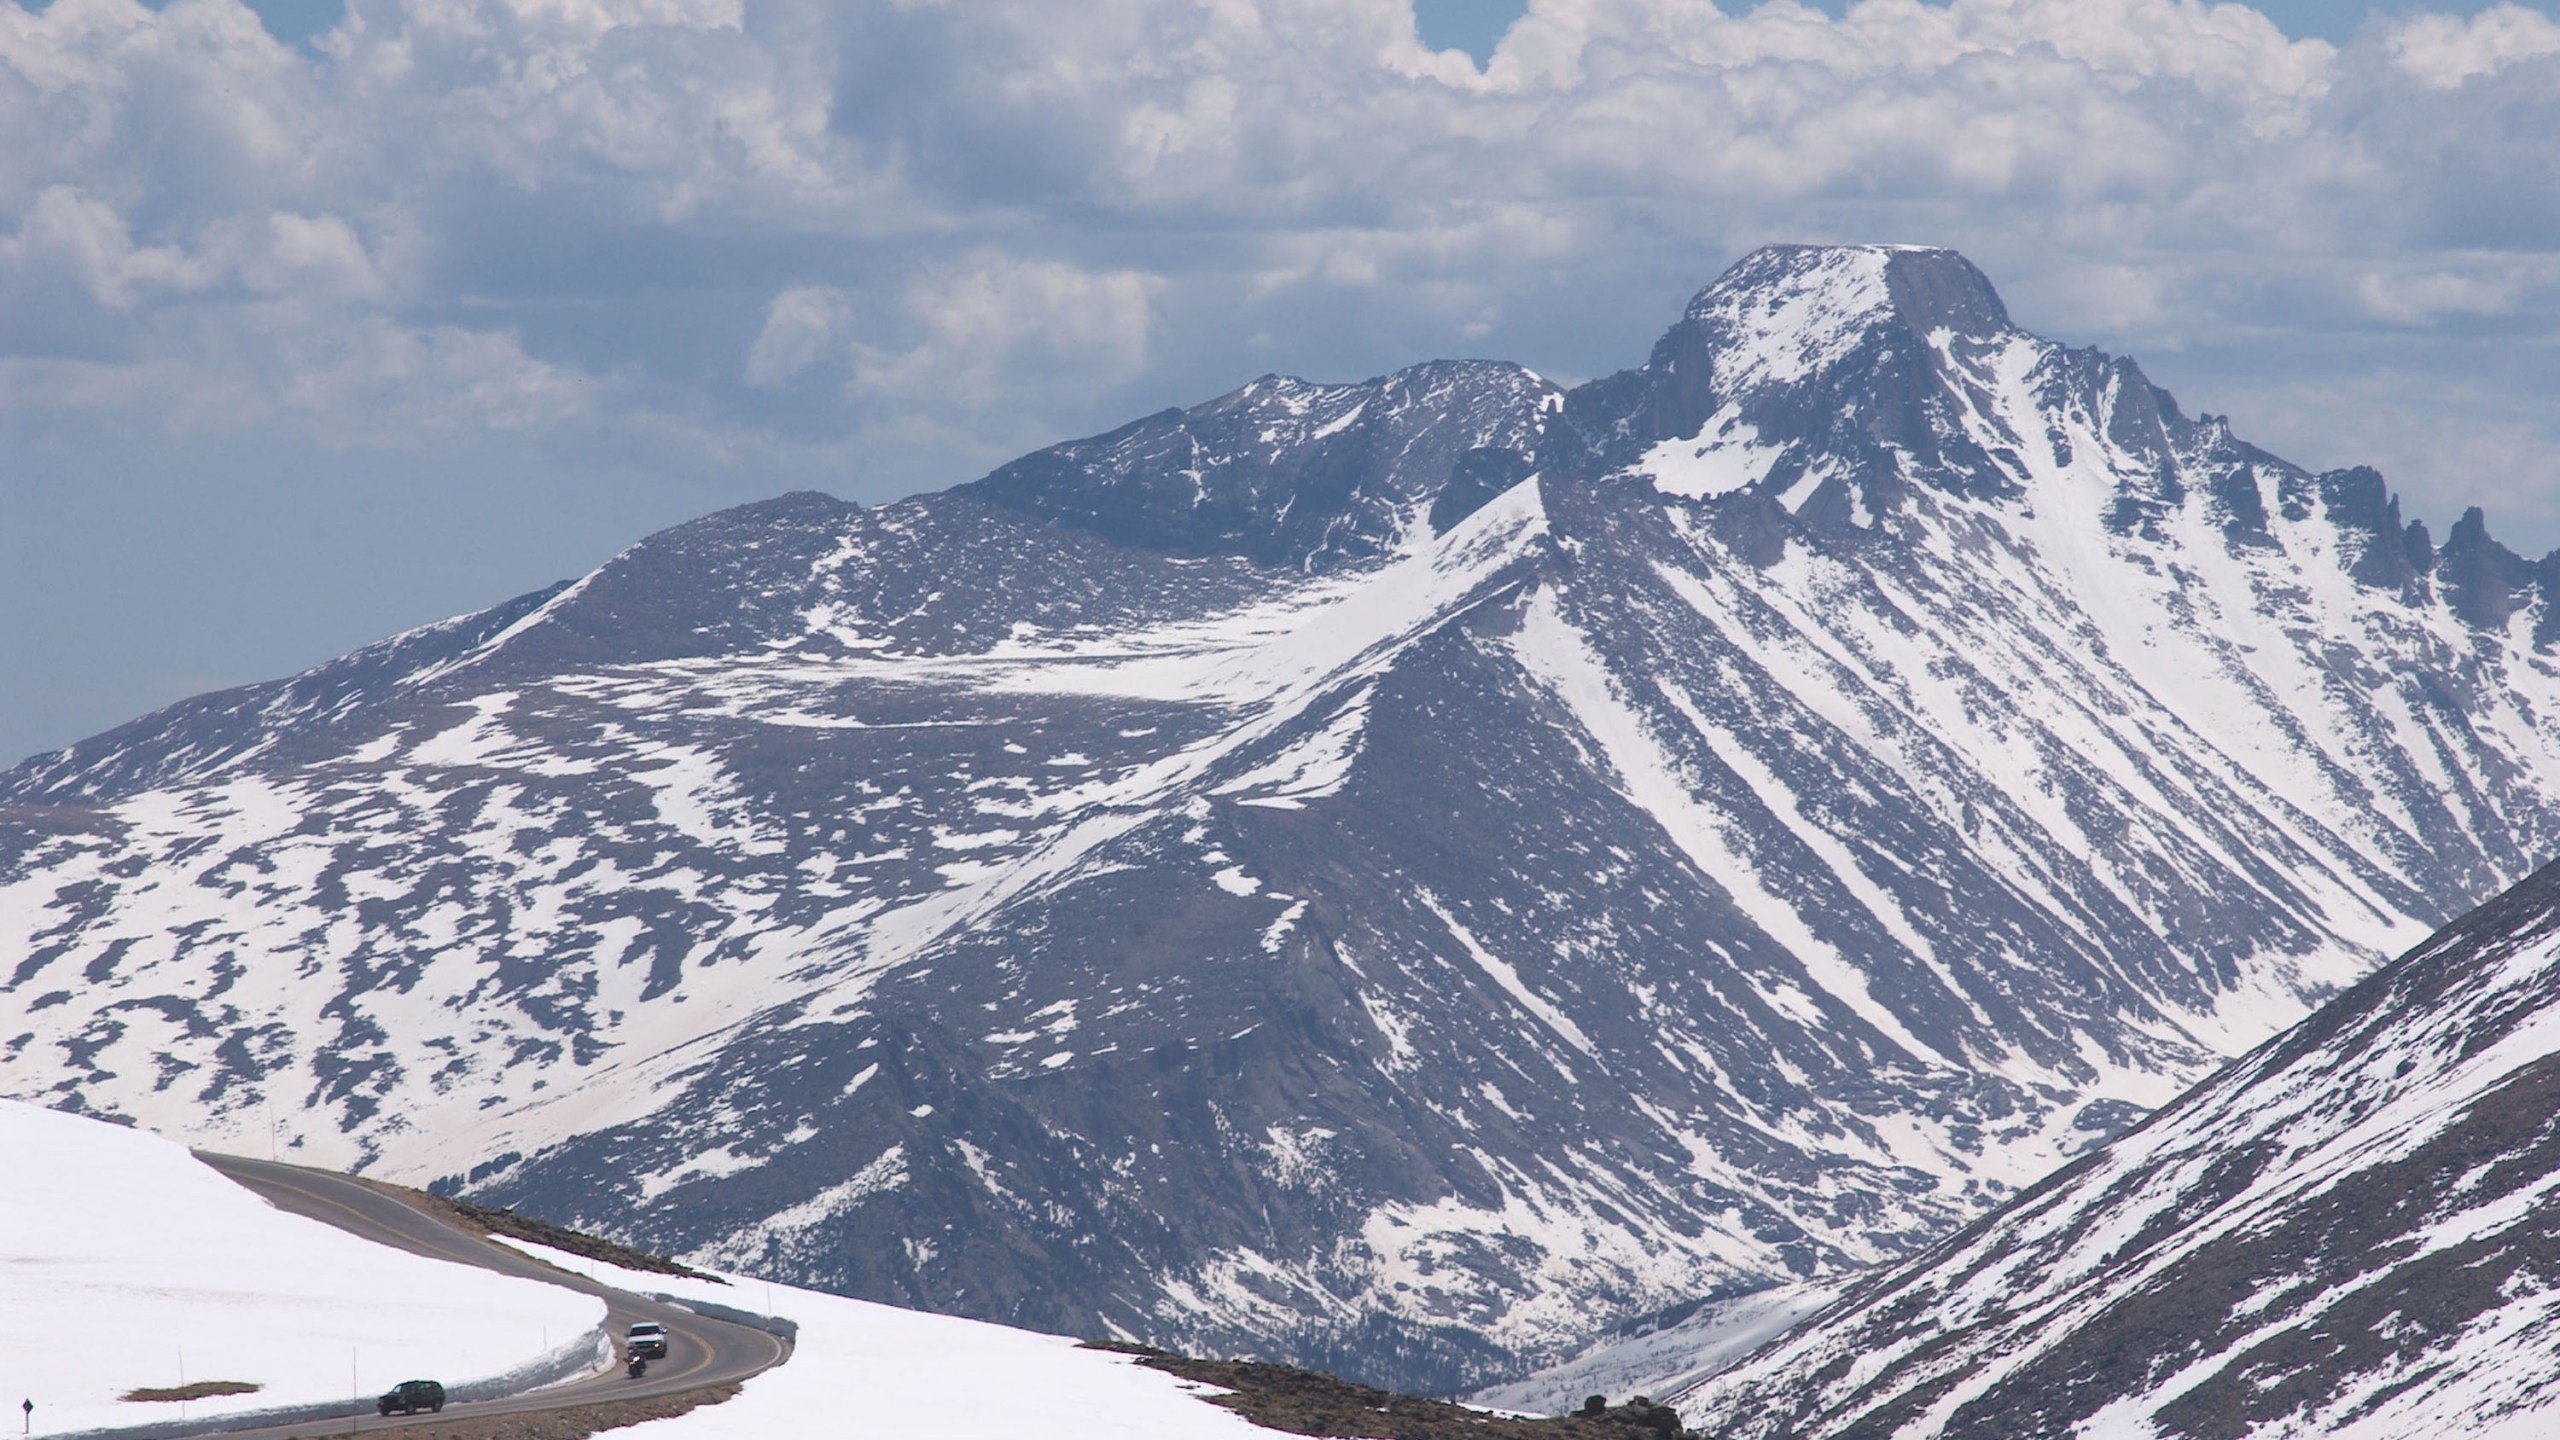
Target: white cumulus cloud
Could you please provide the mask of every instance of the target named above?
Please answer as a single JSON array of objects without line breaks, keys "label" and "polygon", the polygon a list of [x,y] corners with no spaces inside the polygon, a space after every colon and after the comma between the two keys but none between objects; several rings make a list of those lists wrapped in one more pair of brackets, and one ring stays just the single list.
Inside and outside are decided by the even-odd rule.
[{"label": "white cumulus cloud", "polygon": [[2521,504],[2543,481],[2560,256],[2560,24],[2517,5],[2374,21],[2343,47],[2292,37],[2248,5],[2185,0],[1863,0],[1837,18],[1791,0],[1533,0],[1485,64],[1424,47],[1407,0],[354,0],[343,23],[308,47],[278,44],[238,0],[0,0],[0,428],[59,436],[60,483],[73,483],[79,435],[170,436],[163,486],[230,485],[254,509],[258,465],[193,466],[187,439],[211,428],[286,444],[439,452],[455,434],[521,446],[522,473],[683,469],[710,505],[803,483],[874,499],[969,478],[1015,451],[1214,394],[1273,368],[1339,380],[1453,352],[1514,358],[1568,377],[1635,363],[1686,298],[1750,245],[1777,239],[1950,243],[1976,258],[2031,327],[2136,354],[2194,408],[2228,409],[2264,438],[2341,436],[2316,396],[2352,388],[2380,433],[2425,435],[2448,406],[2495,448],[2400,447],[2384,458],[2423,514],[2494,493],[2557,542],[2560,507]]},{"label": "white cumulus cloud", "polygon": [[844,346],[851,319],[845,293],[829,285],[794,286],[779,292],[767,306],[763,327],[748,352],[743,373],[751,385],[771,388],[802,373],[832,350]]},{"label": "white cumulus cloud", "polygon": [[2542,14],[2508,2],[2466,18],[2440,14],[2419,14],[2400,24],[2387,42],[2392,58],[2401,69],[2430,89],[2451,90],[2476,77],[2492,75],[2518,63],[2560,54],[2560,24]]},{"label": "white cumulus cloud", "polygon": [[863,391],[938,408],[952,402],[977,409],[1001,406],[1013,395],[1048,390],[1063,381],[1076,386],[1120,380],[1145,365],[1154,318],[1153,298],[1164,282],[1135,269],[1089,272],[1071,264],[982,249],[950,263],[929,266],[906,287],[903,307],[920,336],[907,346],[857,346],[854,384]]}]

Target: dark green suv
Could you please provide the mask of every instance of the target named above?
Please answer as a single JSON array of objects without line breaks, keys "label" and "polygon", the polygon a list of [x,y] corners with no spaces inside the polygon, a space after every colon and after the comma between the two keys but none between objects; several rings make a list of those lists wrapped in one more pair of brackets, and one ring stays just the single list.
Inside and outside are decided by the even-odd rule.
[{"label": "dark green suv", "polygon": [[395,1413],[413,1414],[420,1410],[439,1412],[445,1407],[445,1388],[438,1382],[430,1380],[409,1380],[401,1383],[379,1398],[378,1412],[386,1417]]}]

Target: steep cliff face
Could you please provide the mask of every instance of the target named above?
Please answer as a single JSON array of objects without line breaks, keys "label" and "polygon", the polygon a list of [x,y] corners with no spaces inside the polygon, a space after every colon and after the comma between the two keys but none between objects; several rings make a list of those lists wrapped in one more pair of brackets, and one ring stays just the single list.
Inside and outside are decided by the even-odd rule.
[{"label": "steep cliff face", "polygon": [[2537,644],[2551,601],[2459,528],[2438,557],[2366,471],[2313,476],[2184,413],[2131,364],[2019,331],[1979,272],[1947,251],[1779,248],[1753,255],[1697,299],[1643,367],[1564,393],[1513,366],[1434,364],[1354,387],[1274,381],[1020,461],[973,485],[870,510],[796,495],[666,531],[567,588],[382,645],[293,680],[189,703],[0,776],[0,1089],[233,1145],[274,1123],[302,1155],[450,1185],[728,1265],[1015,1323],[1281,1356],[1437,1390],[1563,1352],[1618,1317],[1905,1257],[2107,1136],[2527,869],[2560,825],[2560,674]]}]

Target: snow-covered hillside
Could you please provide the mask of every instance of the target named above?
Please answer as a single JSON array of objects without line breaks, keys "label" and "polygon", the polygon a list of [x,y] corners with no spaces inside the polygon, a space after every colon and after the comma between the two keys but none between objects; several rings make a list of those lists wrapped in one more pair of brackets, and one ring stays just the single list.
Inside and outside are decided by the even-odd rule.
[{"label": "snow-covered hillside", "polygon": [[588,1295],[371,1244],[316,1221],[282,1212],[198,1162],[171,1141],[93,1120],[0,1100],[0,1373],[8,1376],[9,1403],[34,1402],[24,1418],[38,1436],[177,1420],[180,1403],[121,1400],[130,1391],[214,1380],[256,1385],[254,1392],[184,1403],[190,1419],[371,1397],[405,1378],[436,1377],[454,1386],[512,1376],[547,1378],[596,1354],[606,1306]]},{"label": "snow-covered hillside", "polygon": [[789,1322],[795,1335],[792,1360],[746,1381],[738,1397],[616,1433],[638,1440],[821,1440],[857,1433],[965,1440],[1269,1440],[1275,1435],[1202,1398],[1208,1389],[1141,1365],[1129,1354],[1084,1347],[1072,1339],[908,1310],[734,1276],[705,1281],[634,1271],[537,1245],[506,1241],[552,1264],[624,1289],[718,1307],[752,1304],[759,1313]]},{"label": "snow-covered hillside", "polygon": [[196,700],[0,776],[0,1090],[214,1140],[262,1131],[272,1104],[298,1156],[451,1185],[713,1264],[1049,1330],[1263,1354],[1444,1392],[1569,1354],[1616,1321],[1904,1257],[2105,1137],[2519,874],[2560,834],[2560,695],[2552,562],[2527,565],[2466,519],[2438,550],[2367,470],[2310,475],[2179,409],[2131,364],[2020,331],[1977,271],[1946,251],[1774,248],[1701,293],[1645,366],[1565,392],[1511,365],[1438,363],[1351,387],[1273,380],[1020,461],[973,485],[870,510],[800,494],[653,536],[574,585],[391,641],[289,681]]},{"label": "snow-covered hillside", "polygon": [[[165,1140],[94,1120],[0,1100],[0,1373],[11,1377],[11,1397],[34,1400],[28,1428],[38,1436],[328,1404],[366,1401],[404,1378],[436,1377],[458,1392],[472,1380],[585,1373],[600,1353],[605,1304],[588,1294],[380,1246],[271,1206]],[[1243,1440],[1268,1433],[1198,1398],[1199,1387],[1070,1340],[733,1278],[727,1283],[630,1270],[544,1247],[503,1240],[554,1265],[630,1291],[780,1317],[795,1329],[792,1359],[749,1380],[738,1398],[643,1427],[647,1435],[773,1439],[842,1435],[853,1405],[868,1429],[949,1439]],[[210,1380],[256,1383],[256,1392],[187,1402],[120,1402],[126,1391]]]},{"label": "snow-covered hillside", "polygon": [[1716,1303],[1695,1303],[1631,1323],[1605,1335],[1587,1351],[1555,1365],[1483,1389],[1468,1397],[1469,1403],[1496,1411],[1557,1416],[1579,1410],[1594,1393],[1621,1404],[1631,1396],[1657,1397],[1683,1392],[1740,1360],[1840,1297],[1848,1281],[1784,1284]]},{"label": "snow-covered hillside", "polygon": [[2527,1437],[2560,1431],[2560,1228],[2550,1201],[2560,1186],[2560,865],[2452,925],[2373,980],[1943,1248],[1861,1289],[1850,1302],[1738,1368],[1675,1398],[1684,1411],[1729,1437],[2186,1437]]}]

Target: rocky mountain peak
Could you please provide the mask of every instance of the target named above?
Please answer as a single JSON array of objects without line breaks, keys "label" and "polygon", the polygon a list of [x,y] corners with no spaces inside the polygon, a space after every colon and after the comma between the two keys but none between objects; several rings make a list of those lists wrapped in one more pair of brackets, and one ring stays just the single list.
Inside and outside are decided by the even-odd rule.
[{"label": "rocky mountain peak", "polygon": [[1438,360],[1354,384],[1324,384],[1269,375],[1201,405],[1158,413],[1107,434],[1054,446],[1010,463],[957,493],[1118,542],[1182,556],[1239,556],[1266,565],[1313,571],[1383,558],[1417,536],[1441,531],[1521,476],[1558,388],[1517,364]]},{"label": "rocky mountain peak", "polygon": [[[2042,345],[2014,327],[1998,295],[1978,269],[1954,251],[1914,247],[1778,245],[1753,251],[1695,297],[1643,366],[1584,386],[1568,398],[1543,460],[1551,471],[1648,475],[1665,493],[1694,499],[1741,494],[1758,515],[1751,555],[1774,560],[1789,518],[1820,529],[1867,528],[1899,507],[1907,470],[1927,471],[1938,486],[1984,494],[2016,493],[2025,482],[2015,436],[1992,448],[1978,443],[1964,413],[1974,402],[1991,403],[1993,387],[1983,366],[1998,366],[2017,344]],[[2111,389],[2141,400],[2150,390],[2137,376]],[[2112,382],[2080,376],[2083,389]]]},{"label": "rocky mountain peak", "polygon": [[1748,254],[1692,300],[1684,319],[1703,328],[1716,349],[1717,387],[1729,394],[1761,385],[1801,380],[1859,348],[1882,326],[1897,325],[1918,339],[1942,332],[1974,339],[1998,338],[2014,329],[2002,301],[1980,269],[1953,250],[1902,246],[1771,245]]},{"label": "rocky mountain peak", "polygon": [[2560,638],[2560,550],[2545,556],[2538,562],[2527,560],[2490,536],[2483,510],[2473,506],[2453,525],[2436,557],[2436,575],[2456,613],[2476,628],[2503,630],[2514,613],[2539,603],[2534,639],[2538,647]]}]

